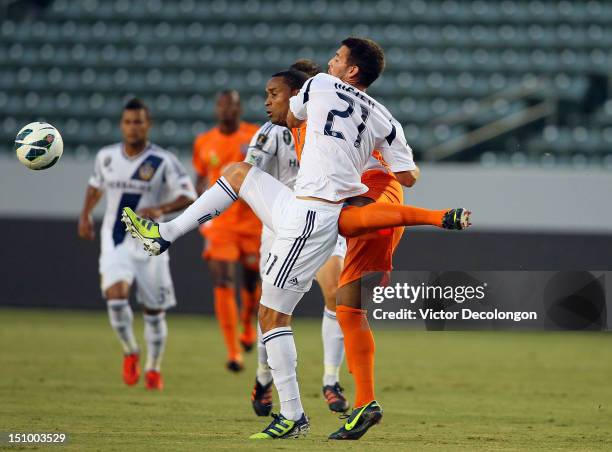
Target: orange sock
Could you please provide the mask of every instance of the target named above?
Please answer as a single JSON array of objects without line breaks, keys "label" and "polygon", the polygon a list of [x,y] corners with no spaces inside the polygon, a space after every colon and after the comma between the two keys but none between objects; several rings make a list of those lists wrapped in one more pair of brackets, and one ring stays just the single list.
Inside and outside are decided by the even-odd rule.
[{"label": "orange sock", "polygon": [[356,391],[354,407],[361,407],[374,400],[374,363],[375,345],[373,335],[369,326],[366,315],[366,310],[359,309],[338,305],[336,309],[336,316],[344,335],[345,351],[349,370],[355,380]]},{"label": "orange sock", "polygon": [[346,237],[354,237],[366,233],[382,229],[403,226],[429,225],[441,227],[443,215],[449,210],[432,210],[411,206],[394,204],[379,202],[375,202],[362,207],[352,206],[347,207],[342,210],[338,221],[340,234]]},{"label": "orange sock", "polygon": [[221,287],[214,287],[215,311],[219,325],[222,331],[228,352],[228,360],[234,360],[241,361],[241,357],[238,340],[238,311],[235,296],[235,292],[233,288]]},{"label": "orange sock", "polygon": [[254,325],[256,319],[256,315],[258,307],[261,290],[259,284],[253,293],[243,288],[241,290],[241,306],[240,319],[242,326],[242,333],[240,337],[241,341],[251,344],[255,342],[257,334]]}]

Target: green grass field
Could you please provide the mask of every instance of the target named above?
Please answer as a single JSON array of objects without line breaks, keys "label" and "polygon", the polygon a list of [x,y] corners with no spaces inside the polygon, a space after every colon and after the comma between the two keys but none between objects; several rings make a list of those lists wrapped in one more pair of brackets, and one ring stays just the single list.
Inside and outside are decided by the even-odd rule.
[{"label": "green grass field", "polygon": [[[308,438],[294,441],[250,442],[245,437],[267,425],[267,420],[253,416],[249,399],[256,359],[254,355],[246,358],[247,370],[238,376],[224,370],[224,350],[214,319],[194,316],[169,315],[169,341],[163,370],[167,388],[161,393],[146,392],[143,386],[125,387],[120,376],[121,350],[103,312],[30,311],[1,309],[0,314],[0,432],[59,431],[70,434],[70,443],[61,450],[313,450],[318,449],[381,450],[612,450],[612,365],[611,338],[608,334],[550,333],[377,331],[377,395],[386,413],[382,424],[372,429],[360,442],[329,442],[326,438],[341,422],[327,410],[320,393],[322,360],[318,320],[298,320],[295,327],[299,358],[298,370],[305,409],[313,427]],[[349,374],[343,373],[343,382],[351,400],[353,386]],[[142,322],[137,315],[136,332],[142,337]],[[19,447],[0,445],[14,451]]]}]

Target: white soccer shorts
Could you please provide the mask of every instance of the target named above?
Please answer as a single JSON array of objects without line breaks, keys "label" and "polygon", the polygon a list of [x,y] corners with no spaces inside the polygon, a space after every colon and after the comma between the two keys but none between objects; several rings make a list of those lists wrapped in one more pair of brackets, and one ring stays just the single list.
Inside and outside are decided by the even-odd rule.
[{"label": "white soccer shorts", "polygon": [[[337,243],[338,231],[337,220],[343,205],[311,200],[297,199],[289,188],[268,174],[253,166],[243,183],[239,195],[249,205],[264,224],[275,235],[274,240],[267,254],[263,257],[264,263],[261,275],[263,281],[280,289],[304,293],[310,289],[315,275],[318,270],[332,254]],[[295,296],[287,297],[287,303],[283,303],[283,297],[268,297],[262,294],[262,304],[277,311],[290,314],[297,303]]]},{"label": "white soccer shorts", "polygon": [[101,285],[102,295],[110,287],[120,281],[127,281],[131,286],[135,280],[137,287],[136,298],[139,303],[150,309],[159,309],[166,310],[176,305],[176,299],[170,271],[168,252],[155,257],[148,256],[141,248],[137,247],[138,243],[126,237],[122,243],[117,246],[112,242],[112,238],[102,239],[101,247],[102,249],[99,260],[99,270],[101,277]]}]

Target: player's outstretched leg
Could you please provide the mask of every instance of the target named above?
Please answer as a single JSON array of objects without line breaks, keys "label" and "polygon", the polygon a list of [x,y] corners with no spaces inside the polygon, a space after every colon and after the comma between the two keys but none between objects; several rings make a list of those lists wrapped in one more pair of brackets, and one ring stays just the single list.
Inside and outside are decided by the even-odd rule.
[{"label": "player's outstretched leg", "polygon": [[338,222],[340,234],[346,237],[354,237],[383,229],[405,226],[420,226],[427,225],[454,230],[461,230],[466,229],[471,225],[470,220],[471,211],[463,208],[439,210],[433,210],[398,204],[393,204],[381,202],[375,202],[364,206],[350,206],[343,209]]},{"label": "player's outstretched leg", "polygon": [[261,329],[258,323],[257,328],[257,343],[258,365],[254,387],[251,394],[251,402],[254,410],[257,416],[266,416],[270,415],[272,408],[272,377],[271,370],[267,363],[268,358],[265,346],[262,341],[262,336]]},{"label": "player's outstretched leg", "polygon": [[164,385],[161,373],[161,364],[168,334],[167,324],[164,311],[156,313],[145,313],[143,317],[145,322],[144,333],[145,340],[147,344],[147,358],[145,368],[145,387],[150,390],[162,390]]},{"label": "player's outstretched leg", "polygon": [[238,199],[234,186],[238,190],[251,167],[248,163],[239,162],[231,165],[224,171],[224,175],[220,178],[180,215],[168,222],[158,223],[139,217],[129,208],[123,208],[122,220],[133,237],[139,240],[151,255],[158,255],[165,251],[173,241],[204,223],[219,215],[223,212]]},{"label": "player's outstretched leg", "polygon": [[140,377],[139,349],[134,336],[132,324],[133,324],[133,313],[131,308],[127,299],[109,299],[107,305],[110,324],[116,332],[124,351],[123,368],[123,379],[126,385],[133,385],[137,383]]},{"label": "player's outstretched leg", "polygon": [[362,437],[370,427],[380,422],[383,414],[382,409],[376,401],[373,401],[361,407],[355,408],[348,417],[346,423],[338,430],[330,435],[328,439],[337,440],[356,440]]}]

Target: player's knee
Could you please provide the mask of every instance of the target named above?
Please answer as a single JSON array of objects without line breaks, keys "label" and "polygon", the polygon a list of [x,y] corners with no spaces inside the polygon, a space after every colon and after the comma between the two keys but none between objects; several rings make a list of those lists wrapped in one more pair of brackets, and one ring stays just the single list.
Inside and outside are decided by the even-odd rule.
[{"label": "player's knee", "polygon": [[235,192],[235,194],[239,192],[243,182],[252,167],[249,163],[243,162],[236,162],[231,164],[223,170],[222,175],[230,184]]},{"label": "player's knee", "polygon": [[338,289],[336,285],[332,283],[322,286],[321,288],[325,304],[329,309],[335,309],[337,293]]},{"label": "player's knee", "polygon": [[104,294],[106,300],[120,299],[124,299],[129,297],[129,284],[125,281],[119,281],[111,286],[105,290]]},{"label": "player's knee", "polygon": [[260,305],[258,315],[260,326],[263,334],[275,328],[287,326],[290,326],[291,320],[291,316],[272,309],[265,307],[267,306]]}]

